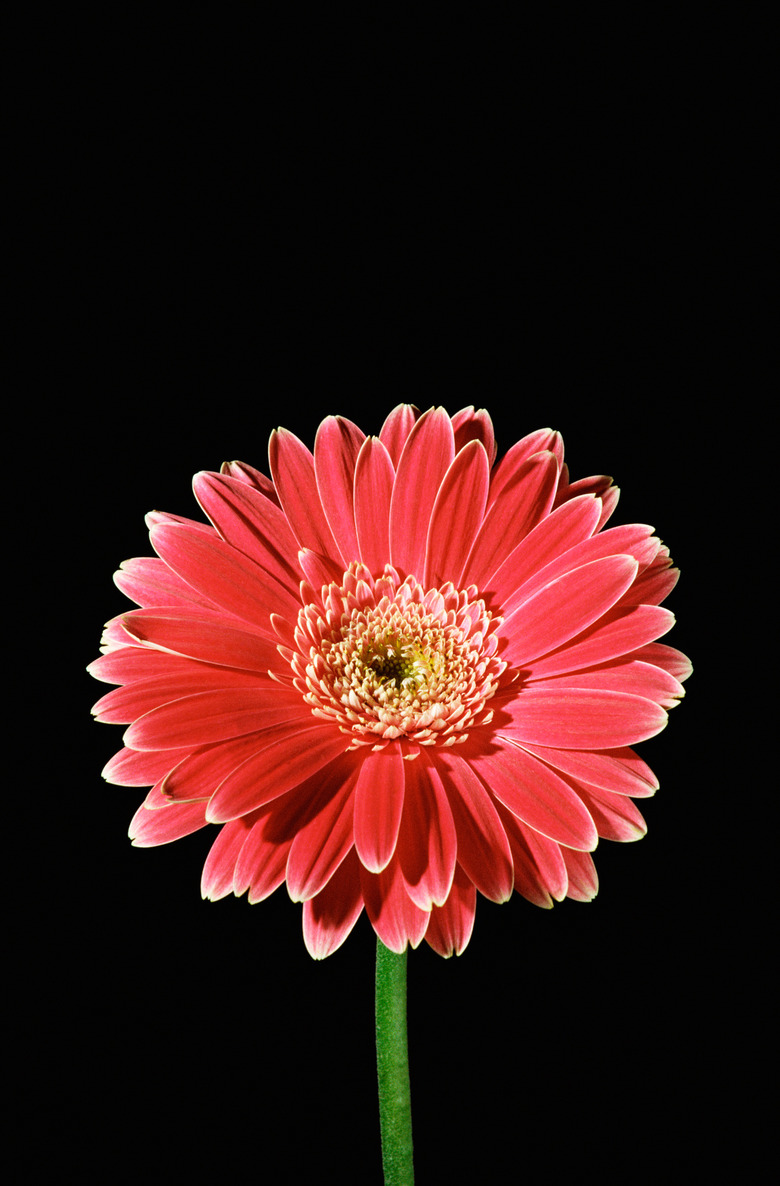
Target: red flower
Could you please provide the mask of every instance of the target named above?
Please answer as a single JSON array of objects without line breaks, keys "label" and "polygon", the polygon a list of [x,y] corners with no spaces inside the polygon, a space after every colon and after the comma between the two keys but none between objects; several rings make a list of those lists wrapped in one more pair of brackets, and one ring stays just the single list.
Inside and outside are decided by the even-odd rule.
[{"label": "red flower", "polygon": [[626,841],[643,835],[643,819],[630,798],[653,795],[658,782],[631,746],[661,731],[691,669],[683,654],[656,641],[674,622],[661,603],[677,581],[667,550],[645,524],[602,529],[616,506],[618,490],[603,476],[570,484],[560,434],[542,429],[519,441],[496,466],[493,427],[486,412],[397,407],[374,438],[343,418],[328,417],[318,430],[313,457],[297,437],[282,428],[270,437],[271,480],[241,462],[196,475],[193,489],[210,525],[156,512],[148,517],[156,557],[126,561],[115,576],[120,589],[141,606],[108,623],[92,675],[119,686],[95,705],[97,719],[131,724],[103,775],[112,783],[154,786],[130,824],[136,845],[160,845],[213,823],[221,826],[203,869],[203,895],[216,900],[232,892],[260,901],[285,882],[292,900],[303,901],[304,942],[315,959],[340,947],[364,908],[378,936],[394,952],[425,940],[444,957],[465,949],[473,926],[477,891],[500,903],[515,890],[540,907],[564,898],[591,899],[598,888],[591,853],[600,837]]}]

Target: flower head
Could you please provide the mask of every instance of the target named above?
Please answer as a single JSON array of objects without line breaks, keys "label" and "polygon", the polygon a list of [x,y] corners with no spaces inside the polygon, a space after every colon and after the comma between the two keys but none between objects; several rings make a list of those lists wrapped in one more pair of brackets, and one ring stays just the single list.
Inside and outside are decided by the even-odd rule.
[{"label": "flower head", "polygon": [[473,928],[477,892],[499,903],[516,891],[542,907],[567,896],[588,901],[598,888],[591,853],[600,837],[628,841],[644,834],[643,820],[631,799],[653,794],[658,782],[631,746],[661,731],[691,669],[685,656],[658,641],[674,620],[660,604],[677,582],[668,551],[646,524],[604,528],[617,503],[617,490],[605,476],[570,483],[559,433],[543,429],[520,440],[497,464],[492,425],[485,411],[419,411],[405,404],[391,412],[377,438],[336,416],[320,424],[313,455],[294,434],[280,428],[269,440],[271,480],[242,462],[195,475],[194,491],[209,523],[158,513],[147,516],[156,556],[125,561],[114,579],[138,607],[106,624],[101,656],[88,668],[96,678],[118,685],[94,706],[97,719],[128,724],[124,747],[103,770],[112,783],[153,786],[130,824],[134,844],[159,845],[212,825],[220,825],[203,871],[203,895],[216,900],[234,891],[257,903],[285,882],[292,900],[303,901],[304,942],[317,959],[343,943],[364,908],[381,942],[396,952],[425,940],[443,956],[464,950]]}]

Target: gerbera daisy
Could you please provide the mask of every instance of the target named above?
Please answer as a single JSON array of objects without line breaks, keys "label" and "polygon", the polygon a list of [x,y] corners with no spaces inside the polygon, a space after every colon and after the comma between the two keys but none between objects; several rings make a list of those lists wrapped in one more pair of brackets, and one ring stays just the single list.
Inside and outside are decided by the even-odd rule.
[{"label": "gerbera daisy", "polygon": [[677,582],[668,551],[647,524],[607,527],[619,494],[607,476],[570,482],[559,433],[544,428],[523,438],[497,463],[493,428],[487,412],[466,408],[455,415],[399,405],[374,437],[342,417],[328,417],[318,428],[313,455],[293,433],[280,428],[269,438],[270,479],[242,462],[194,477],[194,493],[209,523],[156,512],[147,516],[155,556],[123,562],[115,583],[139,606],[106,624],[101,656],[88,668],[97,679],[122,686],[102,697],[93,710],[100,721],[128,723],[123,748],[103,770],[110,783],[153,787],[130,823],[135,845],[159,845],[216,824],[219,828],[203,869],[202,894],[211,899],[246,892],[257,903],[282,885],[303,907],[303,935],[311,956],[322,958],[340,947],[364,908],[379,939],[394,953],[425,940],[442,956],[463,952],[473,929],[477,892],[498,903],[517,892],[543,908],[566,897],[589,900],[598,888],[592,856],[599,837],[631,841],[645,832],[633,799],[654,794],[657,779],[631,747],[661,731],[691,669],[685,656],[658,641],[675,620],[660,604]]}]

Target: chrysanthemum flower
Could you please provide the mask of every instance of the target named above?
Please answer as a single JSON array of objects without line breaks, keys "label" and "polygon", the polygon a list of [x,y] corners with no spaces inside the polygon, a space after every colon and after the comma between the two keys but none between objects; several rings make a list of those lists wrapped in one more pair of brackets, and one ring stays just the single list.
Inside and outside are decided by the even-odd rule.
[{"label": "chrysanthemum flower", "polygon": [[107,781],[132,786],[154,785],[130,825],[135,845],[160,845],[209,826],[220,826],[203,870],[202,893],[212,899],[245,892],[256,903],[285,883],[292,900],[303,902],[303,938],[315,959],[337,950],[364,909],[384,946],[398,953],[425,940],[443,957],[462,952],[472,934],[477,892],[498,903],[516,891],[540,907],[567,897],[590,900],[598,887],[591,853],[600,837],[632,841],[645,831],[633,799],[654,794],[655,776],[631,747],[661,731],[691,669],[685,656],[656,640],[670,629],[674,616],[659,605],[677,582],[667,549],[645,524],[606,528],[619,494],[607,476],[570,482],[560,434],[544,429],[524,437],[497,464],[493,428],[487,412],[397,407],[376,438],[337,416],[319,426],[313,455],[295,435],[281,428],[269,440],[271,480],[242,462],[195,475],[194,492],[210,523],[154,512],[147,519],[156,556],[125,561],[114,579],[138,606],[108,623],[92,675],[120,687],[104,696],[93,709],[101,721],[128,723],[124,747],[103,770]]}]

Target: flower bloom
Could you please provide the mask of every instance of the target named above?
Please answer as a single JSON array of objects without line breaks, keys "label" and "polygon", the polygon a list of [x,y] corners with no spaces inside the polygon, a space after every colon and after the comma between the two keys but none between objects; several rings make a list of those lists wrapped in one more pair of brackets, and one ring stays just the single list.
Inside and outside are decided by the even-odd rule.
[{"label": "flower bloom", "polygon": [[215,900],[232,892],[258,903],[285,882],[291,899],[303,902],[303,934],[309,953],[320,959],[341,946],[364,908],[377,935],[394,952],[425,940],[443,957],[462,952],[472,933],[477,893],[501,903],[515,891],[541,907],[567,897],[589,901],[598,887],[591,853],[600,837],[632,841],[645,833],[634,799],[654,794],[658,781],[631,747],[661,731],[691,669],[685,655],[657,641],[675,620],[660,604],[677,582],[668,550],[645,524],[605,528],[619,493],[607,476],[570,482],[560,434],[545,428],[523,438],[498,462],[488,413],[467,408],[454,415],[401,405],[388,416],[378,437],[337,416],[319,426],[313,455],[292,432],[280,428],[269,439],[271,480],[242,462],[195,475],[194,492],[209,524],[155,512],[147,517],[155,556],[125,561],[114,579],[138,607],[106,624],[101,656],[88,668],[96,678],[118,686],[93,708],[99,720],[129,724],[122,749],[103,770],[110,783],[152,787],[129,827],[135,845],[160,845],[210,825],[220,825],[203,870],[202,895]]}]

